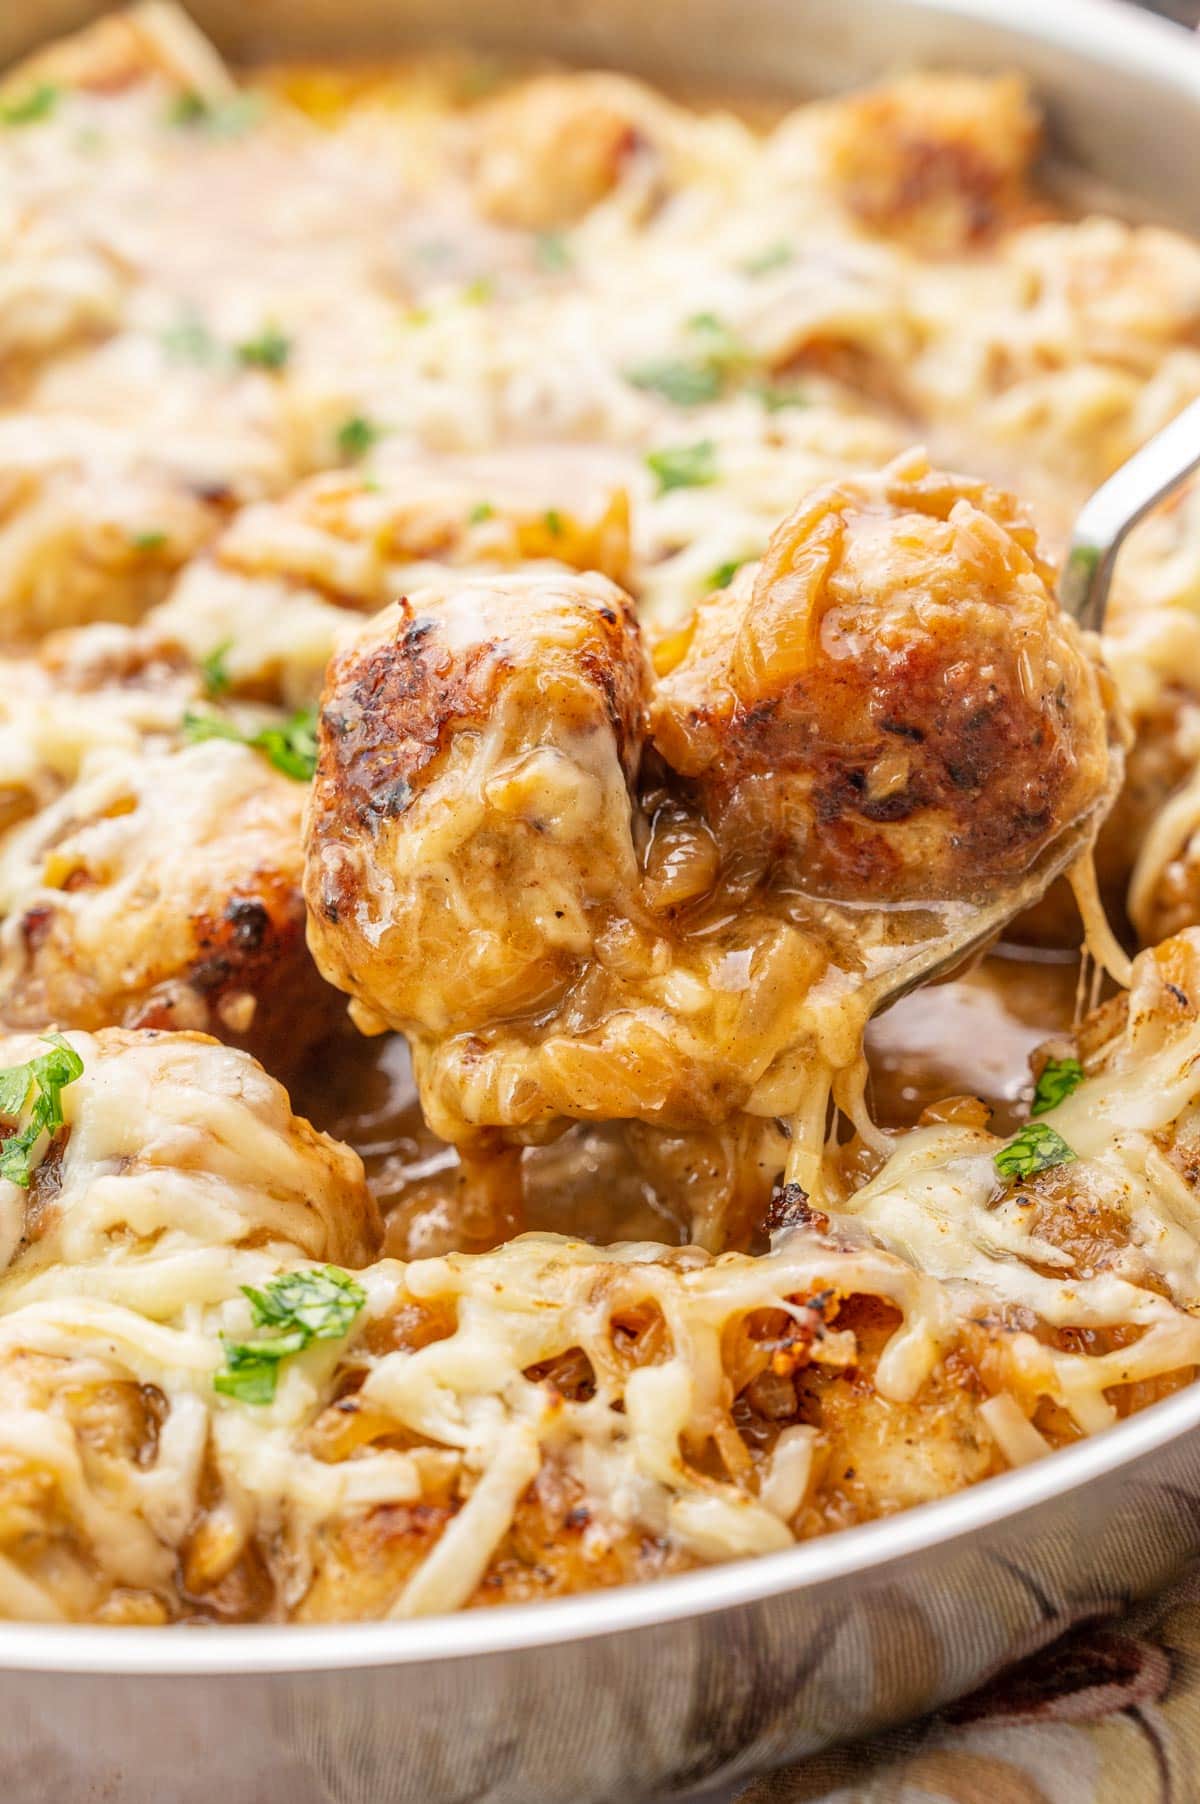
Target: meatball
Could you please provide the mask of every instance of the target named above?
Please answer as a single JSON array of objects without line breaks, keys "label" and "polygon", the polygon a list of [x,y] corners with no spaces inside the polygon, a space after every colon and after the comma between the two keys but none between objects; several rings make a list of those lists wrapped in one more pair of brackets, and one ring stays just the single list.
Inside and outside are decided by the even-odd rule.
[{"label": "meatball", "polygon": [[602,578],[544,576],[461,582],[450,589],[418,592],[379,616],[331,662],[321,717],[320,757],[309,820],[307,886],[312,950],[326,976],[356,998],[358,1019],[368,1024],[416,1026],[430,1034],[468,1031],[498,1017],[554,1007],[636,880],[630,786],[639,762],[648,671],[632,606],[624,593]]},{"label": "meatball", "polygon": [[97,248],[73,241],[58,223],[14,202],[0,204],[0,384],[8,397],[22,388],[47,359],[76,346],[107,336],[120,322],[125,296],[125,281],[114,260]]},{"label": "meatball", "polygon": [[0,745],[9,748],[7,780],[0,794],[0,1024],[9,1028],[144,1026],[202,1029],[259,1053],[276,1069],[288,1072],[337,1018],[338,999],[319,977],[305,946],[301,827],[306,788],[246,740],[281,717],[273,710],[245,709],[216,723],[233,736],[189,743],[185,720],[201,689],[200,673],[152,638],[108,626],[57,636],[38,658],[3,663]]},{"label": "meatball", "polygon": [[[348,639],[331,665],[320,719],[318,772],[306,832],[310,944],[322,972],[349,995],[360,1026],[399,1028],[411,1038],[422,1105],[434,1131],[465,1146],[482,1132],[522,1142],[557,1132],[565,1119],[629,1121],[692,1135],[750,1116],[792,1118],[791,1164],[817,1180],[830,1090],[859,1058],[861,1028],[896,959],[912,957],[911,930],[894,901],[963,899],[1035,878],[1038,856],[1070,825],[1099,815],[1110,775],[1105,694],[1078,633],[1060,621],[1031,535],[1004,499],[911,461],[875,482],[826,490],[781,529],[760,568],[702,606],[692,627],[659,645],[660,679],[649,676],[628,599],[598,577],[517,576],[415,594]],[[713,1160],[704,1135],[679,1155],[696,1170]],[[708,1201],[703,1234],[719,1243],[722,1211]],[[772,1173],[755,1170],[747,1190],[760,1196]]]},{"label": "meatball", "polygon": [[633,82],[605,74],[568,75],[548,74],[525,82],[479,110],[475,123],[474,188],[479,210],[499,224],[533,232],[571,226],[615,188],[625,165],[647,144],[642,121],[657,110],[653,96]]},{"label": "meatball", "polygon": [[16,644],[52,630],[98,621],[134,622],[165,596],[175,571],[218,529],[221,508],[201,498],[164,457],[148,456],[129,433],[31,414],[9,415],[0,424],[0,644]]},{"label": "meatball", "polygon": [[[272,1262],[302,1257],[358,1266],[373,1256],[381,1229],[358,1156],[293,1114],[285,1090],[247,1055],[198,1034],[105,1030],[96,1035],[72,1032],[68,1041],[83,1067],[61,1090],[62,1126],[35,1147],[27,1187],[0,1181],[0,1263],[20,1282],[61,1263],[73,1267],[220,1247],[252,1248]],[[35,1035],[0,1035],[0,1068],[8,1071],[48,1053],[47,1041]]]},{"label": "meatball", "polygon": [[906,240],[926,254],[959,253],[984,241],[1029,206],[1025,184],[1041,140],[1040,120],[1023,81],[1015,76],[993,79],[921,72],[832,105],[826,148],[830,178],[845,205],[871,228]]},{"label": "meatball", "polygon": [[4,92],[17,96],[28,94],[31,87],[44,83],[105,95],[117,93],[157,77],[176,91],[217,99],[231,91],[233,84],[214,48],[183,12],[167,6],[137,5],[98,20],[80,30],[57,39],[5,73]]},{"label": "meatball", "polygon": [[298,705],[316,699],[339,629],[353,619],[352,609],[373,612],[398,593],[436,581],[444,566],[485,571],[547,560],[625,580],[630,560],[628,498],[619,481],[623,460],[557,446],[552,455],[540,448],[510,451],[503,456],[381,460],[369,476],[349,471],[328,472],[303,483],[283,500],[243,508],[205,557],[188,565],[168,598],[148,616],[146,626],[201,660],[223,646],[223,667],[233,689]]},{"label": "meatball", "polygon": [[978,483],[939,474],[914,455],[896,462],[875,479],[842,482],[812,494],[777,531],[760,566],[700,605],[689,630],[664,643],[651,715],[651,737],[665,760],[689,785],[728,862],[735,860],[811,893],[877,901],[986,896],[1027,873],[1050,841],[1096,806],[1108,780],[1108,686],[1075,626],[1057,611],[1051,571],[1015,501]]}]

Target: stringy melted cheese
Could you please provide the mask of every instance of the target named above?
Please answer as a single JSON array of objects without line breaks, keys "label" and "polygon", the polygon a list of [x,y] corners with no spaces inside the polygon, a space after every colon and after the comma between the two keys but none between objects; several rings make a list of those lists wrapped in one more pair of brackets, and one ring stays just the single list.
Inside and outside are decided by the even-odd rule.
[{"label": "stringy melted cheese", "polygon": [[[934,120],[953,84],[800,108],[761,137],[728,113],[695,114],[614,77],[559,77],[572,149],[616,115],[621,174],[577,220],[554,215],[573,159],[535,156],[544,91],[494,131],[432,74],[384,85],[312,124],[285,78],[253,130],[223,136],[169,123],[181,94],[219,105],[235,93],[221,62],[174,9],[152,4],[14,75],[12,97],[44,78],[61,85],[52,116],[0,135],[0,586],[6,634],[28,641],[56,625],[154,617],[196,659],[225,646],[234,685],[297,703],[312,697],[341,621],[442,569],[553,563],[610,570],[658,620],[677,620],[819,480],[880,466],[909,442],[915,419],[941,454],[1031,486],[1041,525],[1060,537],[1084,493],[1200,390],[1197,248],[1174,235],[1103,219],[1063,222],[1002,184],[996,241],[956,240],[956,196],[924,223],[889,186],[887,111]],[[253,1544],[270,1568],[275,1615],[300,1610],[329,1525],[376,1507],[453,1496],[448,1525],[382,1607],[404,1616],[468,1603],[530,1486],[552,1464],[570,1474],[604,1538],[631,1524],[705,1561],[787,1546],[819,1481],[823,1431],[798,1420],[749,1465],[701,1463],[716,1434],[732,1455],[727,1332],[756,1309],[800,1315],[813,1294],[884,1299],[895,1313],[872,1385],[897,1408],[921,1399],[959,1345],[1003,1304],[1026,1325],[997,1331],[980,1420],[1007,1460],[1036,1457],[1053,1443],[1030,1419],[1049,1398],[1085,1433],[1108,1424],[1119,1387],[1200,1364],[1196,1198],[1163,1147],[1200,1102],[1200,1032],[1194,1023],[1125,1070],[1095,1077],[1048,1118],[1079,1154],[1069,1181],[1127,1212],[1131,1243],[1115,1266],[1072,1273],[995,1178],[995,1140],[942,1126],[907,1135],[871,1183],[833,1210],[828,1234],[797,1228],[760,1259],[525,1237],[490,1255],[370,1265],[379,1236],[357,1159],[293,1118],[284,1093],[246,1056],[189,1036],[71,1035],[86,1070],[62,1095],[68,1134],[43,1154],[30,1189],[0,1186],[0,1614],[47,1620],[101,1615],[114,1587],[141,1590],[169,1617],[189,1611],[179,1572],[201,1528],[230,1551]],[[122,871],[181,858],[237,800],[255,755],[226,745],[169,750],[192,680],[151,695],[57,698],[33,660],[11,661],[0,707],[0,804],[8,818],[41,810],[6,843],[0,869],[11,907],[38,889],[50,843],[84,801]],[[1131,547],[1109,649],[1125,699],[1142,723],[1179,682],[1200,693],[1195,521],[1184,511]],[[253,1331],[241,1288],[305,1259],[355,1267],[369,1300],[346,1343],[317,1343],[284,1363],[274,1402],[258,1409],[214,1393],[223,1341]],[[305,1438],[349,1376],[397,1441],[338,1461],[314,1456]],[[712,345],[716,319],[736,374],[721,393],[686,410],[628,372],[653,361],[702,362]],[[80,1395],[149,1386],[162,1419],[137,1453],[80,1421]],[[613,1356],[613,1313],[649,1302],[668,1326],[661,1358],[627,1372]],[[988,132],[1033,144],[1020,84],[970,83],[966,111]],[[203,767],[214,782],[177,809],[170,785],[125,813],[120,773],[152,743],[141,771]],[[409,1306],[445,1303],[457,1325],[424,1347],[381,1352],[370,1337]],[[840,993],[819,997],[822,1071],[848,1065],[859,1024]],[[816,1182],[827,1108],[820,1070],[793,1140],[793,1175]],[[364,470],[326,488],[295,486],[343,460],[339,430],[361,417],[378,437]],[[1144,850],[1134,913],[1195,816],[1189,794]],[[595,1394],[571,1401],[529,1372],[576,1347],[591,1359]],[[678,488],[657,482],[647,455],[709,445],[713,480]],[[1141,1329],[1131,1344],[1092,1355],[1061,1351],[1032,1329]],[[855,1335],[835,1326],[814,1331],[808,1360],[824,1373],[853,1366]],[[796,1070],[757,1074],[756,1111],[794,1105]],[[236,354],[272,324],[289,342],[282,368]],[[859,1070],[838,1096],[866,1135]],[[40,1050],[25,1036],[4,1040],[6,1063]],[[119,882],[103,919],[111,927],[131,889]],[[415,462],[427,484],[406,507]]]},{"label": "stringy melted cheese", "polygon": [[[461,1504],[385,1606],[399,1616],[456,1608],[472,1600],[529,1487],[549,1464],[587,1501],[593,1549],[633,1528],[704,1562],[787,1546],[819,1465],[820,1427],[790,1424],[768,1454],[722,1475],[699,1457],[707,1445],[729,1448],[731,1337],[736,1325],[763,1309],[805,1320],[813,1299],[881,1298],[895,1314],[871,1378],[875,1394],[900,1406],[919,1402],[966,1331],[985,1327],[998,1307],[1018,1310],[1017,1324],[991,1337],[991,1397],[979,1417],[1005,1459],[1031,1458],[1043,1438],[1030,1421],[1040,1397],[1059,1405],[1082,1433],[1108,1425],[1121,1387],[1200,1364],[1200,1267],[1193,1224],[1199,1207],[1163,1149],[1200,1104],[1200,1025],[1193,1020],[1122,1070],[1101,1070],[1045,1119],[1071,1144],[1073,1193],[1119,1200],[1130,1221],[1128,1245],[1111,1269],[1065,1273],[1063,1252],[1028,1232],[1021,1192],[998,1183],[992,1137],[941,1125],[902,1136],[888,1164],[820,1230],[792,1228],[761,1258],[631,1244],[605,1249],[550,1235],[525,1235],[493,1253],[369,1265],[356,1273],[368,1299],[347,1343],[318,1342],[283,1363],[274,1402],[258,1408],[213,1392],[223,1341],[254,1334],[239,1284],[258,1284],[298,1256],[359,1266],[376,1233],[355,1157],[290,1117],[284,1093],[243,1055],[188,1036],[73,1035],[85,1074],[62,1093],[69,1132],[44,1201],[42,1167],[29,1192],[5,1184],[2,1217],[10,1271],[0,1284],[0,1473],[15,1463],[50,1475],[74,1545],[103,1583],[175,1598],[176,1570],[201,1514],[236,1546],[269,1548],[279,1613],[300,1607],[322,1557],[322,1533],[379,1505],[408,1506],[451,1485]],[[161,1393],[167,1406],[152,1459],[97,1457],[71,1425],[70,1400],[82,1385],[133,1382]],[[0,1571],[0,1609],[45,1618],[80,1612],[95,1583],[40,1577],[10,1550]],[[356,1371],[355,1403],[393,1443],[333,1461],[309,1450],[311,1427]],[[833,1376],[856,1362],[856,1339],[820,1301],[806,1361]],[[450,1311],[446,1331],[423,1346],[380,1351],[375,1331],[412,1308]],[[1029,1331],[1033,1327],[1138,1330],[1130,1344],[1092,1354],[1062,1350]],[[613,1324],[651,1308],[663,1320],[652,1361],[628,1366]],[[536,1369],[575,1350],[588,1358],[592,1394],[566,1397]],[[200,1502],[203,1472],[219,1476],[219,1502]],[[6,1062],[36,1051],[33,1039],[6,1041]]]}]

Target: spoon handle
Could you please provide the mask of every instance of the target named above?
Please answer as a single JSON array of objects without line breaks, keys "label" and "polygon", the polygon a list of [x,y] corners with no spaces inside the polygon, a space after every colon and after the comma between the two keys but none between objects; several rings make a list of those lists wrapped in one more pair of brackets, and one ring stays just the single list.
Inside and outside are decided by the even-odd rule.
[{"label": "spoon handle", "polygon": [[1129,531],[1145,514],[1174,491],[1200,464],[1200,400],[1194,401],[1122,465],[1088,499],[1077,518],[1059,589],[1061,607],[1084,628],[1098,631],[1102,627],[1116,555]]}]

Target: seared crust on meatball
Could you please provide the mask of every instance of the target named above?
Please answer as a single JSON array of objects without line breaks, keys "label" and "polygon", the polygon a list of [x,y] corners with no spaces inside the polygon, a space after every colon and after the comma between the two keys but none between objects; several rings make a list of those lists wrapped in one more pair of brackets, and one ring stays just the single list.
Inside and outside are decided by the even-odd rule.
[{"label": "seared crust on meatball", "polygon": [[921,896],[981,896],[1020,876],[1054,836],[1093,805],[1107,771],[1106,685],[1074,625],[1057,611],[1051,570],[1016,502],[981,483],[942,475],[914,455],[890,466],[878,479],[840,482],[810,496],[776,533],[760,566],[698,608],[690,633],[668,644],[651,712],[651,733],[661,754],[688,782],[724,853],[810,892],[883,901]]},{"label": "seared crust on meatball", "polygon": [[198,1029],[261,1052],[273,1067],[286,1071],[336,1018],[336,1001],[317,976],[306,951],[300,877],[304,787],[278,772],[250,747],[214,741],[172,751],[114,759],[13,830],[0,844],[0,1022],[12,1029],[58,1024],[94,1030],[108,1025]]},{"label": "seared crust on meatball", "polygon": [[639,120],[658,111],[654,97],[635,83],[610,74],[553,74],[530,79],[479,110],[475,123],[474,190],[479,210],[501,225],[534,231],[570,226],[615,188],[626,161],[647,144]]},{"label": "seared crust on meatball", "polygon": [[386,610],[331,663],[321,718],[320,756],[309,819],[308,895],[313,953],[329,978],[390,1020],[420,1021],[442,1033],[555,1002],[580,961],[588,959],[607,907],[635,881],[629,788],[639,763],[647,670],[631,602],[604,578],[546,576],[466,581],[446,592],[425,591]]},{"label": "seared crust on meatball", "polygon": [[[533,1139],[565,1118],[630,1120],[685,1130],[806,1110],[805,1145],[823,1143],[827,1085],[857,1057],[857,1037],[893,959],[912,950],[886,906],[897,899],[944,904],[1026,879],[1051,840],[1101,807],[1109,778],[1107,699],[1078,632],[1058,620],[1048,572],[1012,503],[912,460],[870,482],[823,491],[779,530],[761,567],[701,606],[693,626],[659,648],[668,673],[652,683],[628,600],[600,577],[523,575],[414,595],[363,629],[331,664],[320,720],[318,770],[307,826],[307,885],[312,953],[366,1030],[394,1026],[410,1035],[422,1104],[434,1131],[463,1144],[483,1129]],[[874,912],[838,920],[830,896]],[[643,756],[646,714],[656,742]],[[825,978],[827,1002],[807,1005]]]},{"label": "seared crust on meatball", "polygon": [[833,106],[827,144],[830,177],[848,208],[873,229],[905,239],[928,254],[956,254],[979,245],[1029,207],[1026,182],[1041,139],[1041,121],[1022,78],[993,79],[960,74],[918,73],[855,96]]},{"label": "seared crust on meatball", "polygon": [[321,980],[307,951],[302,886],[302,819],[307,786],[275,767],[261,751],[237,739],[279,719],[261,708],[221,721],[235,736],[188,744],[184,719],[200,700],[201,674],[170,646],[118,626],[55,635],[38,657],[0,661],[0,749],[8,778],[0,790],[0,1025],[13,1029],[132,1026],[202,1030],[263,1056],[274,1070],[289,1072],[341,1012],[338,997]]}]

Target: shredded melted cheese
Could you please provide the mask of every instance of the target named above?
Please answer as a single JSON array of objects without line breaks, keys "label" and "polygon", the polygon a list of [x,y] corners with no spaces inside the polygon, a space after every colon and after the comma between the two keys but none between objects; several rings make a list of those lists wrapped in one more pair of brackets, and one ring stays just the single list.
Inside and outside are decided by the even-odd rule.
[{"label": "shredded melted cheese", "polygon": [[[176,743],[194,672],[152,686],[63,693],[27,644],[55,627],[142,619],[196,660],[221,651],[235,691],[309,701],[346,617],[454,568],[605,569],[667,623],[762,552],[772,526],[818,481],[883,465],[920,421],[939,455],[1031,481],[1040,524],[1060,538],[1082,494],[1200,390],[1194,326],[1200,250],[1167,232],[1036,216],[1021,188],[1034,134],[1019,83],[971,84],[966,107],[986,172],[994,152],[1004,230],[985,248],[955,235],[956,195],[932,221],[910,218],[888,116],[932,125],[956,90],[938,84],[798,110],[762,136],[728,113],[695,114],[615,77],[551,77],[507,114],[458,108],[434,77],[384,87],[316,127],[282,77],[244,137],[171,123],[181,98],[218,108],[238,94],[221,62],[173,8],[152,3],[53,50],[11,80],[57,83],[54,114],[0,143],[0,596],[13,654],[0,703],[0,955],[18,957],[19,919],[46,899],[81,916],[91,975],[156,868],[193,866],[263,779],[246,747]],[[64,1131],[40,1146],[29,1189],[0,1182],[0,1616],[163,1620],[210,1608],[249,1548],[270,1583],[269,1615],[302,1614],[340,1530],[422,1509],[440,1525],[364,1610],[406,1617],[470,1604],[532,1493],[562,1483],[583,1502],[585,1555],[598,1561],[629,1532],[700,1562],[774,1550],[811,1531],[837,1430],[800,1415],[753,1449],[737,1428],[739,1336],[756,1315],[788,1325],[755,1374],[834,1386],[862,1368],[858,1408],[918,1409],[966,1361],[987,1459],[1017,1463],[1113,1421],[1122,1391],[1200,1366],[1200,1203],[1171,1152],[1200,1110],[1200,1026],[1189,1020],[1093,1076],[1046,1118],[1075,1155],[1054,1177],[1061,1193],[1125,1224],[1106,1260],[1082,1269],[1022,1190],[999,1181],[991,1136],[940,1125],[888,1142],[869,1124],[859,1048],[867,988],[834,971],[805,998],[815,1026],[803,1053],[751,1068],[777,967],[722,957],[704,979],[739,1021],[754,1116],[792,1116],[788,1176],[826,1206],[755,1258],[527,1235],[494,1252],[401,1263],[377,1258],[381,1234],[356,1156],[311,1131],[252,1059],[194,1036],[71,1033],[85,1071],[63,1091]],[[1126,559],[1109,648],[1122,694],[1141,725],[1200,681],[1197,536],[1188,514],[1147,529]],[[213,1379],[257,1327],[244,1288],[327,1261],[355,1270],[367,1301],[343,1341],[314,1341],[281,1361],[273,1398],[256,1406],[215,1391]],[[586,745],[575,760],[591,784],[563,795],[548,757],[495,790],[516,811],[533,788],[561,799],[555,830],[584,833],[625,801]],[[1200,812],[1193,784],[1161,816],[1138,861],[1131,910],[1139,921]],[[573,150],[616,125],[618,175],[555,220],[575,160],[554,152],[556,107]],[[856,1194],[826,1183],[829,1093],[885,1164]],[[1121,982],[1129,976],[1083,864],[1073,878],[1094,956]],[[421,841],[410,877],[455,874],[456,835],[441,822]],[[81,839],[113,879],[97,910],[67,886]],[[330,479],[353,421],[370,429],[366,468]],[[673,1025],[696,994],[676,971],[659,998]],[[690,450],[698,481],[662,481],[663,459]],[[698,380],[694,405],[663,392],[670,365]],[[552,1373],[568,1357],[586,1361],[587,1384],[564,1391]],[[1173,729],[1193,762],[1200,728],[1183,706]],[[362,1416],[372,1430],[342,1454],[333,1429]],[[35,1057],[39,1040],[7,1035],[3,1063]],[[852,1305],[867,1300],[883,1324],[877,1351]],[[955,1442],[950,1483],[964,1482],[966,1432]],[[477,786],[495,779],[481,736]]]}]

